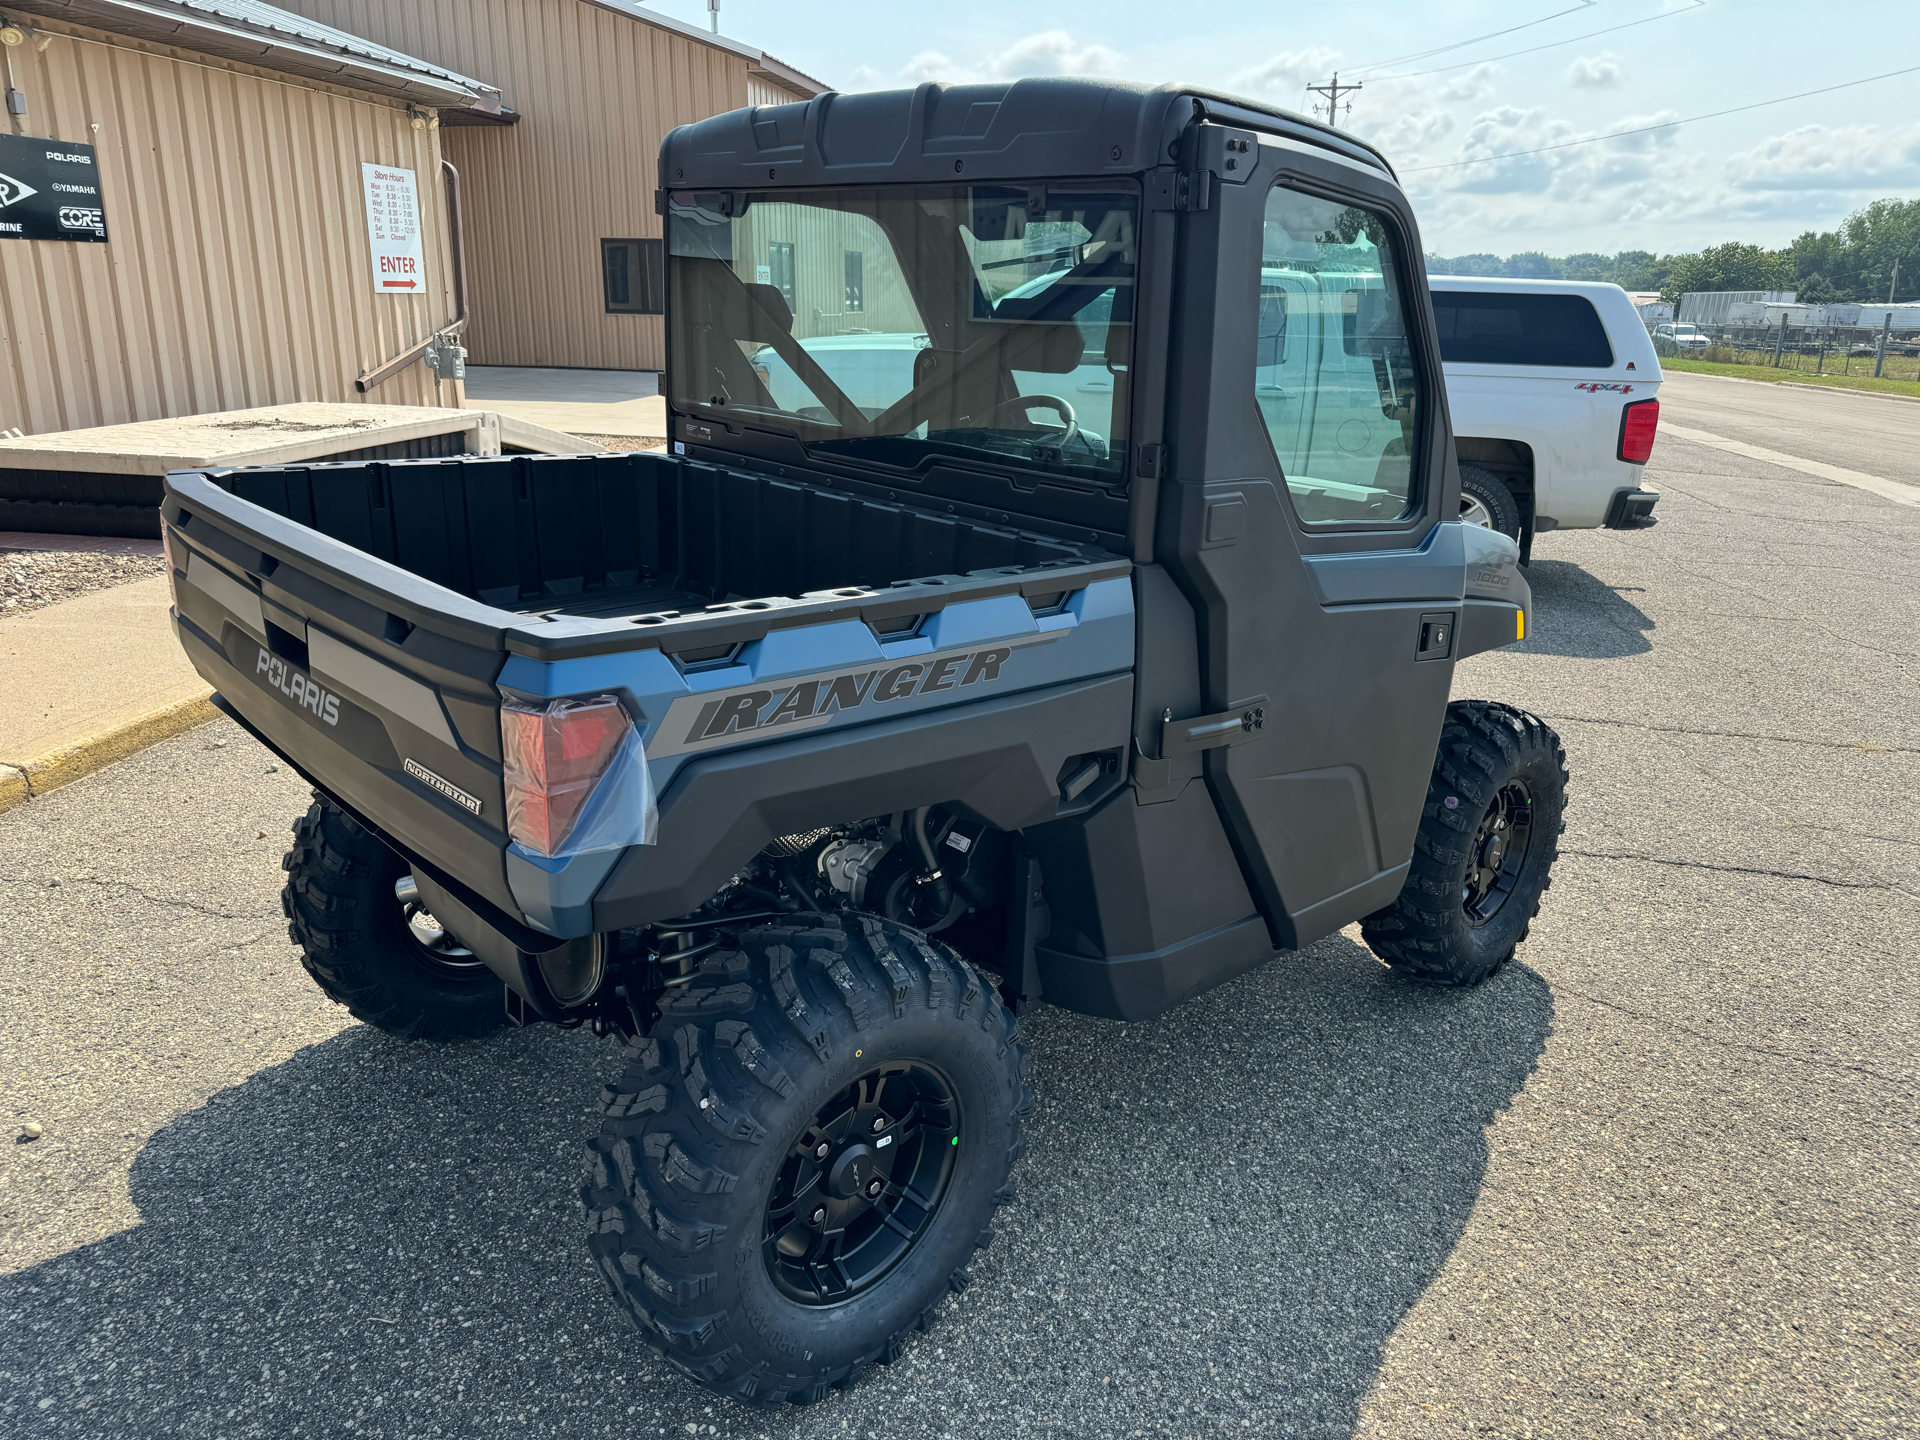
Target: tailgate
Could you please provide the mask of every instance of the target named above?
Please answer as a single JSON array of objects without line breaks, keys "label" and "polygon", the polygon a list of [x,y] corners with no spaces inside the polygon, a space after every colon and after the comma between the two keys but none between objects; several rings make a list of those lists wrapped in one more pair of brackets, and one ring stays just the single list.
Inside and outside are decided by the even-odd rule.
[{"label": "tailgate", "polygon": [[[505,628],[521,618],[479,603],[229,493],[201,475],[170,475],[162,510],[179,639],[196,667],[242,717],[315,783],[379,825],[404,846],[516,917],[519,913],[504,870],[505,822],[496,678],[505,659]],[[344,468],[336,483],[357,483]]]}]

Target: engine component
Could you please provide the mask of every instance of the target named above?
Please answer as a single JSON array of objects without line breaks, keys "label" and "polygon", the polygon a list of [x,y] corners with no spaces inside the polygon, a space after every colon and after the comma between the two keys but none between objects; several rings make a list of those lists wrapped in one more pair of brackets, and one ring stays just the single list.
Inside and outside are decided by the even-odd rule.
[{"label": "engine component", "polygon": [[827,827],[777,838],[764,847],[763,854],[776,859],[790,858],[801,854],[831,833]]},{"label": "engine component", "polygon": [[863,839],[847,837],[830,843],[821,853],[818,863],[819,874],[828,887],[845,898],[850,906],[859,907],[864,903],[869,880],[892,846],[886,839]]}]

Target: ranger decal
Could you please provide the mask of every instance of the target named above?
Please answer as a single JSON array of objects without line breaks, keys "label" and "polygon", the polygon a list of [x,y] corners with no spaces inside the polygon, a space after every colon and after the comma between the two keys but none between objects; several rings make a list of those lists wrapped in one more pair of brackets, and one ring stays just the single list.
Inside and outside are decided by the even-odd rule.
[{"label": "ranger decal", "polygon": [[1016,649],[1056,639],[1055,632],[1011,638],[982,647],[865,663],[855,668],[776,680],[763,685],[677,699],[668,710],[647,749],[650,756],[658,758],[783,731],[815,728],[853,711],[873,716],[885,707],[914,698],[960,692],[995,682]]}]

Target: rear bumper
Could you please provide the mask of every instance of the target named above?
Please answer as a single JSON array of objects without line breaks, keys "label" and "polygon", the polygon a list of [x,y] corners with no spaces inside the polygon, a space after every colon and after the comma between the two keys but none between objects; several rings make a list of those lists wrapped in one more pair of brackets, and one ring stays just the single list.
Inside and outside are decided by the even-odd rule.
[{"label": "rear bumper", "polygon": [[1652,527],[1657,522],[1652,512],[1660,497],[1660,492],[1639,489],[1618,491],[1610,502],[1604,522],[1605,529],[1628,530]]}]

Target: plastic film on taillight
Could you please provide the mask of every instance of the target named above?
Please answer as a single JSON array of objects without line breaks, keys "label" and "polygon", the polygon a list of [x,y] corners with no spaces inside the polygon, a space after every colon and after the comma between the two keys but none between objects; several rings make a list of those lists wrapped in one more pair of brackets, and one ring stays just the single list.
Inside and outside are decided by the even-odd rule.
[{"label": "plastic film on taillight", "polygon": [[516,843],[531,853],[551,858],[654,842],[658,823],[656,799],[638,730],[617,697],[602,695],[537,702],[508,697],[500,708],[508,831]]}]

